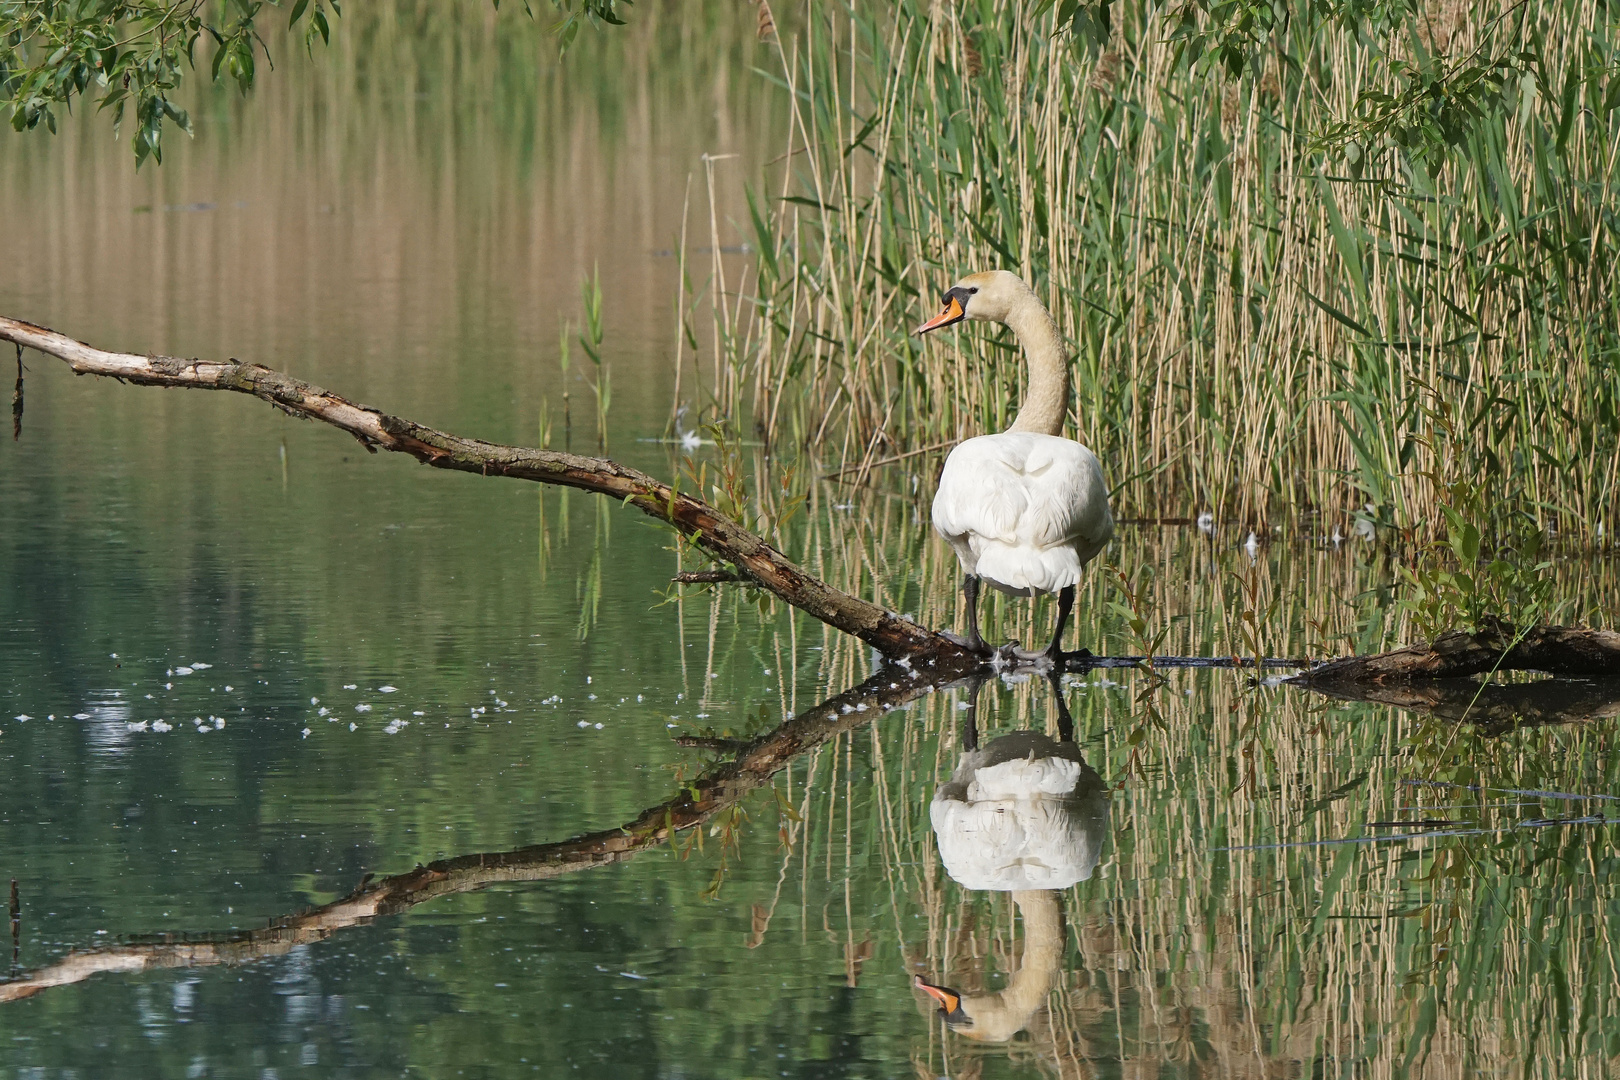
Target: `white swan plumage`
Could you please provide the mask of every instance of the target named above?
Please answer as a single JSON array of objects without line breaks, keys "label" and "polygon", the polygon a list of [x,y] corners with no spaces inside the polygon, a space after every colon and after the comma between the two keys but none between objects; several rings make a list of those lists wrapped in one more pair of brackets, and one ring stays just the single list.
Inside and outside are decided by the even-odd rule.
[{"label": "white swan plumage", "polygon": [[979,1041],[1004,1042],[1023,1030],[1047,999],[1061,966],[1065,939],[1058,891],[1093,875],[1107,832],[1109,792],[1099,776],[1087,766],[1072,740],[1055,741],[1041,733],[1020,730],[963,753],[951,778],[937,788],[929,813],[947,875],[966,888],[1009,892],[1023,916],[1025,941],[1021,963],[1002,990],[985,994],[968,994],[915,977],[914,987],[937,1002],[954,1032]]},{"label": "white swan plumage", "polygon": [[1083,566],[1104,549],[1115,530],[1103,470],[1096,456],[1082,444],[1061,436],[1069,400],[1067,359],[1057,327],[1041,302],[1021,279],[1005,270],[968,275],[943,295],[944,311],[917,329],[921,334],[968,319],[999,322],[1012,329],[1023,347],[1030,372],[1025,402],[1008,431],[969,438],[947,456],[932,510],[933,526],[955,551],[964,572],[969,622],[967,643],[977,651],[988,652],[978,628],[977,601],[980,581],[1013,595],[1056,594],[1060,600],[1056,633],[1044,655],[1057,660],[1063,632]]},{"label": "white swan plumage", "polygon": [[1073,742],[1057,742],[1040,733],[1027,731],[1002,736],[975,750],[964,752],[951,779],[939,786],[930,806],[930,817],[946,873],[965,888],[992,891],[1061,890],[1092,876],[1106,834],[1107,794],[1101,779],[1086,765]]}]

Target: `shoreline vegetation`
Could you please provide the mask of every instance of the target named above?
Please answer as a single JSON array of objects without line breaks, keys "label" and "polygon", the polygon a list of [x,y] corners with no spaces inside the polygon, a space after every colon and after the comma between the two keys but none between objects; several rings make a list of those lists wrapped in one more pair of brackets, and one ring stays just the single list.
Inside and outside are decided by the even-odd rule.
[{"label": "shoreline vegetation", "polygon": [[[1509,5],[1412,7],[1380,38],[1299,5],[1236,76],[1200,61],[1177,33],[1180,9],[1118,4],[1103,43],[1005,0],[949,5],[903,2],[834,13],[807,11],[796,34],[780,34],[770,78],[784,88],[790,107],[788,143],[751,201],[754,256],[728,303],[721,278],[681,318],[713,317],[714,412],[748,421],[769,446],[805,446],[846,470],[1004,427],[1020,394],[1021,360],[1011,339],[974,332],[922,346],[908,330],[945,284],[966,271],[1005,266],[1033,282],[1074,350],[1075,433],[1105,460],[1123,516],[1161,517],[1212,511],[1223,521],[1277,521],[1306,513],[1430,538],[1445,533],[1440,507],[1458,487],[1485,492],[1486,535],[1522,526],[1588,543],[1612,539],[1620,455],[1620,320],[1612,278],[1617,118],[1601,72],[1617,65],[1612,16],[1586,0],[1561,0],[1538,7],[1533,28]],[[1441,146],[1415,147],[1350,138],[1370,96],[1397,93],[1399,65],[1429,62],[1450,70],[1524,33],[1530,73],[1506,78]]]}]

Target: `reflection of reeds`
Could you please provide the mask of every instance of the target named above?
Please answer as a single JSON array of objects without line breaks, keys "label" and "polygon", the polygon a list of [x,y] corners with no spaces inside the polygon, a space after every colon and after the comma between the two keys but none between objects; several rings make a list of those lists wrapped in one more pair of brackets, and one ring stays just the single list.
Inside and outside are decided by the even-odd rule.
[{"label": "reflection of reeds", "polygon": [[[1605,883],[1604,833],[1589,826],[1537,831],[1505,841],[1421,839],[1398,845],[1218,852],[1228,844],[1356,836],[1368,821],[1429,816],[1530,817],[1549,808],[1503,806],[1503,797],[1407,786],[1401,744],[1425,737],[1424,726],[1383,708],[1329,709],[1298,695],[1256,697],[1237,678],[1176,675],[1153,694],[1159,720],[1138,740],[1136,689],[1069,691],[1087,756],[1116,786],[1110,850],[1095,877],[1066,893],[1070,941],[1060,982],[1022,1041],[1002,1048],[971,1046],[938,1031],[931,1004],[919,1003],[912,1056],[929,1075],[972,1075],[989,1057],[1009,1054],[1049,1076],[1176,1075],[1599,1076],[1615,1068],[1620,1010],[1608,924],[1619,912]],[[956,695],[948,692],[827,748],[796,802],[806,817],[785,889],[799,889],[805,928],[825,936],[829,969],[871,935],[890,986],[920,970],[970,993],[995,987],[1018,965],[1023,933],[1005,895],[964,893],[941,875],[925,810],[933,789],[955,764]],[[1486,741],[1462,734],[1476,768],[1543,790],[1610,790],[1618,781],[1602,730],[1564,730]],[[999,694],[987,721],[992,731],[1045,724],[1048,690],[1038,685]],[[769,893],[778,920],[794,917]]]},{"label": "reflection of reeds", "polygon": [[[1341,1075],[1458,1077],[1505,1072],[1595,1077],[1617,1066],[1607,1040],[1620,1039],[1620,994],[1616,992],[1604,829],[1592,825],[1398,843],[1222,852],[1219,847],[1360,837],[1369,822],[1442,818],[1499,824],[1568,810],[1563,804],[1513,805],[1525,797],[1406,785],[1411,777],[1480,775],[1490,787],[1607,793],[1620,789],[1605,725],[1510,731],[1253,687],[1243,675],[1163,672],[1088,677],[1066,691],[1085,756],[1113,787],[1111,838],[1095,877],[1065,895],[1071,945],[1058,986],[1022,1041],[1001,1048],[972,1046],[941,1032],[931,1003],[918,1002],[911,1056],[928,1075],[966,1076],[1008,1053],[1043,1075]],[[959,695],[947,690],[825,747],[785,795],[804,822],[793,822],[784,878],[756,884],[771,925],[749,941],[805,933],[822,941],[829,973],[876,941],[860,984],[893,995],[916,973],[971,991],[998,987],[1016,965],[1022,933],[1007,897],[959,890],[940,870],[926,807],[960,751]],[[1247,627],[1271,653],[1367,650],[1404,631],[1388,612],[1388,551],[1360,539],[1301,550],[1266,544],[1251,562],[1238,531],[1125,526],[1108,557],[1137,571],[1139,612],[1173,654],[1247,649],[1240,610],[1268,612]],[[822,483],[792,552],[803,564],[937,626],[957,607],[955,560],[932,539],[911,495]],[[985,694],[984,735],[1050,724],[1049,689],[1039,681]],[[1100,572],[1082,585],[1087,644],[1115,653],[1136,637],[1106,605],[1116,585]],[[1599,610],[1620,598],[1612,560],[1555,561],[1560,589]],[[832,685],[865,675],[870,657],[859,644],[826,636],[817,678]],[[1001,631],[1027,634],[1037,625],[1022,603],[1003,616]]]},{"label": "reflection of reeds", "polygon": [[[308,58],[300,45],[271,36],[277,70],[264,71],[249,101],[193,82],[185,95],[199,135],[171,146],[163,168],[132,171],[128,150],[90,110],[52,140],[8,134],[0,141],[0,216],[16,224],[5,285],[15,316],[73,325],[79,334],[161,351],[244,356],[314,374],[312,362],[385,379],[397,408],[425,400],[469,416],[478,404],[443,392],[462,364],[511,365],[510,419],[491,409],[514,437],[527,440],[542,393],[561,406],[552,352],[561,318],[575,312],[578,282],[600,263],[619,410],[645,419],[664,415],[668,357],[662,354],[675,266],[663,253],[678,232],[679,192],[668,187],[668,166],[695,167],[702,153],[741,151],[749,169],[780,120],[770,87],[726,74],[759,62],[753,14],[684,0],[652,5],[616,33],[584,34],[562,58],[546,22],[473,0],[440,4],[370,3],[344,15],[329,47]],[[740,168],[717,172],[715,202],[722,223],[746,215]]]},{"label": "reflection of reeds", "polygon": [[[845,463],[1005,426],[1020,394],[1021,366],[1008,341],[966,331],[923,348],[905,333],[952,278],[997,265],[1025,274],[1052,307],[1075,349],[1078,435],[1101,451],[1127,513],[1189,513],[1211,505],[1238,519],[1303,504],[1342,514],[1371,503],[1374,515],[1408,526],[1427,523],[1438,480],[1491,477],[1496,494],[1571,533],[1613,528],[1617,452],[1616,339],[1609,239],[1597,221],[1616,212],[1610,161],[1614,119],[1595,79],[1569,105],[1546,92],[1520,94],[1518,111],[1485,119],[1435,180],[1382,149],[1364,175],[1309,149],[1310,133],[1351,112],[1359,91],[1386,88],[1387,66],[1355,32],[1302,13],[1276,41],[1281,54],[1264,75],[1221,86],[1194,70],[1156,7],[1116,4],[1116,40],[1095,64],[1079,39],[1003,0],[983,9],[922,2],[810,16],[799,37],[784,37],[778,63],[793,109],[779,196],[756,220],[757,280],[739,361],[756,423],[773,440],[812,439]],[[1561,87],[1568,71],[1615,63],[1613,32],[1587,0],[1562,0],[1542,8],[1547,86]]]}]

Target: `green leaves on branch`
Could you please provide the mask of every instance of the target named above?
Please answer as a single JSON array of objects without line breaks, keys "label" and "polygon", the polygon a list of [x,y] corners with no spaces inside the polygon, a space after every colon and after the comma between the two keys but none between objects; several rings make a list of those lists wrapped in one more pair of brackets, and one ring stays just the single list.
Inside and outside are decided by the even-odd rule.
[{"label": "green leaves on branch", "polygon": [[[1534,7],[1526,0],[1519,0],[1492,17],[1470,20],[1471,50],[1454,56],[1447,53],[1459,29],[1430,6],[1402,0],[1309,0],[1301,5],[1278,0],[1182,0],[1167,16],[1173,26],[1168,39],[1179,43],[1186,62],[1217,68],[1229,78],[1265,78],[1269,67],[1299,63],[1294,57],[1311,52],[1283,40],[1290,34],[1306,43],[1331,25],[1358,35],[1384,57],[1384,76],[1359,90],[1347,116],[1324,126],[1310,141],[1310,150],[1340,158],[1357,178],[1380,151],[1398,151],[1434,172],[1450,149],[1459,147],[1488,120],[1504,120],[1535,94],[1565,105],[1564,117],[1574,117],[1570,105],[1588,83],[1605,88],[1616,72],[1599,65],[1570,71],[1561,86],[1551,85]],[[1305,71],[1306,79],[1326,90],[1335,80],[1332,71]]]},{"label": "green leaves on branch", "polygon": [[1541,65],[1535,53],[1523,50],[1512,54],[1482,59],[1468,58],[1450,66],[1431,58],[1393,64],[1394,90],[1369,89],[1359,94],[1353,117],[1327,127],[1313,140],[1312,149],[1341,154],[1354,176],[1360,176],[1370,155],[1380,147],[1400,149],[1415,160],[1424,160],[1433,172],[1446,149],[1462,146],[1484,120],[1510,112],[1521,94],[1535,94]]},{"label": "green leaves on branch", "polygon": [[[593,24],[624,25],[624,20],[619,17],[618,8],[620,2],[628,6],[633,0],[551,0],[553,6],[563,14],[563,18],[553,26],[553,32],[558,36],[560,49],[566,50],[573,42],[581,26],[587,22]],[[528,2],[524,0],[524,10],[532,15]],[[494,0],[497,9],[501,0]]]},{"label": "green leaves on branch", "polygon": [[1498,618],[1523,627],[1554,620],[1557,613],[1553,600],[1553,580],[1548,573],[1552,563],[1542,558],[1546,540],[1543,530],[1522,515],[1501,523],[1494,545],[1487,549],[1482,527],[1495,516],[1486,504],[1487,490],[1471,483],[1459,482],[1444,487],[1439,508],[1445,520],[1445,538],[1425,547],[1411,566],[1401,565],[1395,569],[1404,594],[1398,605],[1409,613],[1421,631],[1431,637],[1450,628],[1478,630],[1485,621]]},{"label": "green leaves on branch", "polygon": [[1086,3],[1081,0],[1039,0],[1034,11],[1037,17],[1056,8],[1056,25],[1060,31],[1066,30],[1076,38],[1094,49],[1106,46],[1112,34],[1111,0],[1099,0],[1095,3]]},{"label": "green leaves on branch", "polygon": [[[149,157],[161,163],[165,128],[172,126],[191,134],[189,114],[174,103],[185,74],[204,62],[212,80],[233,79],[243,94],[252,86],[259,61],[272,59],[260,26],[267,6],[287,13],[289,30],[301,29],[306,49],[330,40],[333,18],[341,14],[339,0],[0,0],[0,103],[18,132],[43,127],[55,134],[60,110],[71,112],[76,98],[97,99],[98,110],[111,110],[116,132],[132,112],[135,123],[131,143],[138,166]],[[553,28],[563,48],[572,42],[582,23],[622,25],[619,8],[631,0],[550,0],[563,17]]]},{"label": "green leaves on branch", "polygon": [[[138,166],[149,156],[161,163],[163,130],[170,125],[191,134],[190,116],[172,101],[186,71],[196,67],[199,42],[214,49],[209,69],[212,79],[232,78],[244,93],[253,84],[259,52],[269,59],[267,48],[255,25],[264,3],[259,0],[231,0],[209,3],[204,0],[0,0],[0,90],[13,127],[20,131],[44,126],[53,133],[57,130],[57,108],[71,111],[75,98],[99,96],[98,110],[112,110],[116,130],[133,111],[135,129],[131,141]],[[338,14],[336,0],[295,0],[290,24],[305,20],[307,42],[330,36],[327,8]]]}]

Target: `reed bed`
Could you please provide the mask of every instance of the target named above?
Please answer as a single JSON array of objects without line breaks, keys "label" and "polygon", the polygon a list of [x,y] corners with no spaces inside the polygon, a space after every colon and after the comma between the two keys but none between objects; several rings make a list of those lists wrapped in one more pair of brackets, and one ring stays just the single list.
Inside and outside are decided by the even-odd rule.
[{"label": "reed bed", "polygon": [[[1260,71],[1233,78],[1203,70],[1173,41],[1165,7],[1116,3],[1113,38],[1098,50],[1014,1],[894,3],[806,9],[799,32],[781,39],[774,73],[790,98],[789,142],[752,205],[754,261],[742,274],[739,302],[713,303],[716,410],[750,420],[772,445],[810,444],[824,460],[869,463],[1006,426],[1021,396],[1022,362],[1009,334],[975,331],[942,333],[924,344],[907,334],[962,273],[999,266],[1021,273],[1047,302],[1071,343],[1077,396],[1072,430],[1102,456],[1125,515],[1216,513],[1229,520],[1288,520],[1301,511],[1434,532],[1436,499],[1458,481],[1486,487],[1492,506],[1581,537],[1613,536],[1620,449],[1620,327],[1612,275],[1619,127],[1600,80],[1566,76],[1616,66],[1614,14],[1591,0],[1558,0],[1538,6],[1541,83],[1509,87],[1509,105],[1479,121],[1434,171],[1391,146],[1373,147],[1355,161],[1314,148],[1313,137],[1351,114],[1361,91],[1391,88],[1390,59],[1375,41],[1298,4]],[[1412,16],[1425,48],[1460,59],[1500,31],[1504,2],[1428,5]]]}]

